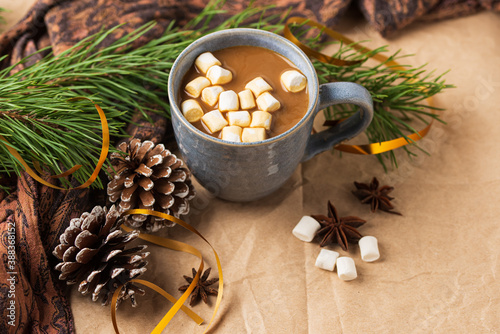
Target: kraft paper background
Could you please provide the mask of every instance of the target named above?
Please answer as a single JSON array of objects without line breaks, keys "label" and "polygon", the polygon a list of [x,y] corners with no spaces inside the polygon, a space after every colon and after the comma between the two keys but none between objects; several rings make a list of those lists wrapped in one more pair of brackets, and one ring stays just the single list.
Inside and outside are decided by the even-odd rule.
[{"label": "kraft paper background", "polygon": [[[356,15],[344,19],[336,29],[355,40],[372,40],[366,45],[374,47],[389,43],[391,52],[402,48],[405,54],[417,54],[405,62],[415,66],[427,63],[439,73],[451,69],[445,79],[458,87],[436,97],[436,106],[448,109],[441,114],[447,125],[436,124],[420,145],[432,155],[420,154],[410,161],[403,152],[398,152],[400,167],[386,174],[373,156],[343,155],[324,153],[301,165],[286,185],[275,194],[257,202],[243,204],[226,202],[212,198],[200,187],[189,220],[215,247],[221,258],[225,279],[224,297],[212,333],[496,333],[500,332],[500,218],[500,155],[500,47],[499,43],[500,19],[498,14],[484,12],[473,16],[436,23],[414,24],[390,40],[385,40]],[[359,277],[351,282],[342,282],[335,272],[322,271],[313,265],[320,250],[318,242],[305,243],[292,236],[291,230],[304,214],[326,214],[327,199],[335,203],[340,215],[357,215],[369,221],[358,230],[364,235],[377,236],[382,259],[373,263],[362,262],[356,245],[352,245],[348,254],[335,245],[327,247],[355,259]],[[189,275],[192,267],[199,266],[196,258],[150,245],[151,256],[148,272],[142,277],[159,285],[175,296],[182,295],[176,289],[185,283],[181,275]],[[149,333],[172,305],[150,289],[145,296],[138,298],[139,308],[124,305],[117,310],[121,334]],[[376,175],[382,183],[395,186],[395,206],[404,216],[394,216],[382,212],[373,214],[351,194],[353,181],[367,182]],[[71,298],[77,333],[113,333],[109,310],[82,296],[74,289]],[[216,266],[208,247],[195,236],[176,226],[163,235],[192,244],[202,250],[209,266]],[[179,313],[164,332],[171,333],[202,333],[206,325],[198,327],[186,315]],[[212,308],[201,303],[192,308],[207,320],[211,318]]]}]

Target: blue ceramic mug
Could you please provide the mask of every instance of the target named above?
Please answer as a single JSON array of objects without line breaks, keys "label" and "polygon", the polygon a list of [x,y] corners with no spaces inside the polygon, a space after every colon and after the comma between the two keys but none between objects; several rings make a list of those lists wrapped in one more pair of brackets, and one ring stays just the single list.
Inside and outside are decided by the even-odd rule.
[{"label": "blue ceramic mug", "polygon": [[[288,40],[274,33],[253,29],[238,28],[219,31],[205,36],[190,44],[177,58],[171,70],[168,83],[168,92],[170,101],[172,122],[176,139],[181,152],[189,168],[200,184],[216,196],[231,201],[252,201],[270,194],[283,185],[292,174],[300,162],[307,160],[319,153],[330,149],[335,145],[359,134],[369,125],[373,117],[373,104],[369,92],[361,86],[353,83],[339,82],[320,85],[314,68],[310,60],[298,47]],[[294,127],[282,134],[259,142],[247,143],[234,143],[215,138],[199,130],[187,121],[180,110],[181,83],[184,76],[193,65],[197,56],[206,51],[214,51],[229,47],[245,45],[263,47],[279,53],[294,63],[307,78],[307,88],[309,95],[309,102],[306,114]],[[359,111],[341,123],[317,134],[311,134],[314,118],[319,111],[331,105],[346,103],[359,106]]]}]

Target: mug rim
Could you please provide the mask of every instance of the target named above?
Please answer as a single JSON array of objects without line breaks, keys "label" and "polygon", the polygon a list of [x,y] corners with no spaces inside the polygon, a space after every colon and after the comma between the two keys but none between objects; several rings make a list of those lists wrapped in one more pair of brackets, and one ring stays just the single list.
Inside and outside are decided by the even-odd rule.
[{"label": "mug rim", "polygon": [[[286,38],[275,33],[263,30],[251,28],[229,28],[208,34],[196,40],[187,46],[179,55],[176,59],[171,68],[167,87],[170,105],[171,113],[175,113],[179,120],[190,130],[195,134],[202,137],[203,139],[212,141],[219,144],[240,147],[247,147],[264,145],[278,141],[290,135],[306,124],[310,118],[314,116],[318,101],[319,93],[319,84],[316,71],[311,61],[305,53],[295,44]],[[275,38],[286,45],[300,55],[304,62],[311,72],[315,81],[307,84],[310,91],[309,96],[314,101],[309,101],[307,111],[304,115],[293,127],[278,135],[261,141],[253,142],[236,142],[226,141],[212,136],[198,129],[185,118],[180,109],[174,95],[172,73],[179,65],[183,61],[183,57],[201,44],[213,38],[220,38],[225,35],[237,33],[250,33],[255,34],[260,34],[268,37]],[[183,78],[176,84],[180,85]],[[287,55],[281,55],[290,60]],[[277,53],[277,51],[263,47]],[[291,62],[296,66],[295,62]],[[216,50],[219,50],[224,48],[220,48]]]}]

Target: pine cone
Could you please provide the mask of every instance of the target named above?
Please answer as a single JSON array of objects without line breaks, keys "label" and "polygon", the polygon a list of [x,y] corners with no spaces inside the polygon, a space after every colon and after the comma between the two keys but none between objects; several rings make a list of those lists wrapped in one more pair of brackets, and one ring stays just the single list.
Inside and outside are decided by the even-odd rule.
[{"label": "pine cone", "polygon": [[[189,171],[184,167],[184,163],[161,144],[155,146],[153,142],[149,141],[142,142],[138,139],[133,139],[128,143],[122,143],[118,147],[124,154],[116,152],[111,154],[111,163],[114,169],[109,171],[113,178],[108,184],[107,191],[109,199],[112,203],[117,203],[120,212],[131,209],[147,209],[161,212],[178,217],[189,213],[189,201],[195,196],[195,190],[191,183]],[[164,227],[174,225],[169,221],[158,217],[137,214],[128,216],[125,221],[126,225],[135,228],[141,228],[148,232],[155,232]]]},{"label": "pine cone", "polygon": [[120,285],[125,284],[120,293],[117,303],[130,298],[133,306],[136,306],[135,293],[143,295],[144,291],[129,281],[144,273],[146,269],[148,252],[140,252],[146,248],[146,245],[125,249],[125,245],[138,237],[139,231],[125,233],[118,227],[124,222],[114,204],[108,211],[105,207],[95,206],[91,213],[86,212],[82,214],[80,218],[75,218],[70,221],[70,225],[60,237],[60,244],[54,249],[53,254],[62,261],[54,268],[61,272],[59,279],[64,280],[69,284],[80,283],[78,289],[84,296],[92,291],[92,300],[96,301],[102,296],[102,305],[108,305],[114,292]]}]

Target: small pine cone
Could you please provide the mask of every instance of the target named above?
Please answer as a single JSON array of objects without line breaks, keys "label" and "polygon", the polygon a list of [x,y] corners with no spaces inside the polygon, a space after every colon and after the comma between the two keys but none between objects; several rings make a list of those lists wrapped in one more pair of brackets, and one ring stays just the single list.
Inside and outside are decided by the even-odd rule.
[{"label": "small pine cone", "polygon": [[55,247],[53,254],[62,261],[54,268],[61,272],[59,279],[67,281],[67,285],[79,283],[79,291],[84,295],[92,292],[92,300],[96,301],[102,296],[102,305],[108,305],[111,300],[113,294],[119,286],[124,284],[118,299],[118,303],[130,298],[133,306],[136,306],[135,293],[143,295],[144,291],[129,281],[137,277],[145,272],[147,263],[145,259],[150,252],[141,252],[148,246],[142,245],[125,250],[125,245],[138,237],[139,231],[124,233],[119,226],[124,222],[114,204],[108,212],[107,208],[98,206],[94,207],[91,213],[86,212],[82,214],[80,218],[75,218],[70,221],[70,225],[60,237],[60,244]]},{"label": "small pine cone", "polygon": [[[189,212],[189,201],[195,196],[195,190],[191,183],[190,174],[181,159],[179,159],[161,144],[155,146],[153,142],[149,141],[142,142],[138,139],[133,139],[128,143],[121,143],[118,147],[124,154],[116,152],[111,154],[111,163],[114,169],[109,171],[113,178],[108,184],[107,191],[110,202],[117,204],[121,213],[130,209],[144,209],[153,210],[179,217]],[[134,228],[140,228],[148,232],[156,232],[163,227],[174,225],[170,221],[154,216],[136,214],[126,217],[125,224]]]}]

